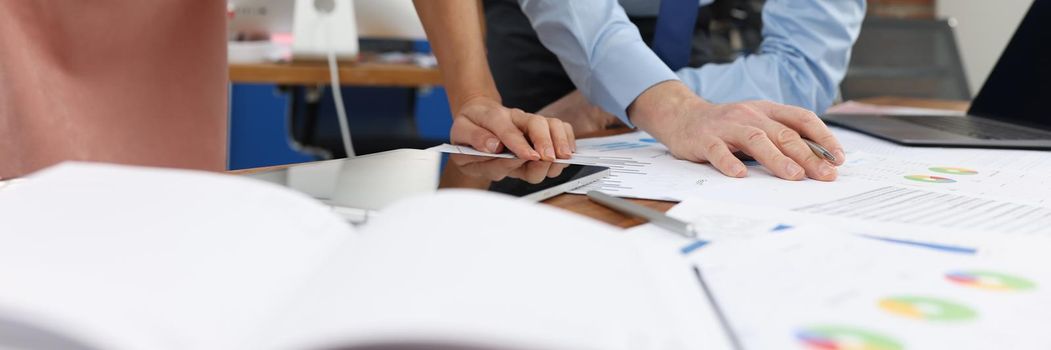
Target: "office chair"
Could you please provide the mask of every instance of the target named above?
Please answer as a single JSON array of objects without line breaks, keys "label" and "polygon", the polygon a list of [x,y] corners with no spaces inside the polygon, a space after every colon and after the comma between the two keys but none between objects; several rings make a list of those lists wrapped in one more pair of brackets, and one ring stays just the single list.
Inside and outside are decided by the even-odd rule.
[{"label": "office chair", "polygon": [[841,84],[841,95],[844,100],[881,96],[894,96],[957,100],[968,100],[972,97],[959,55],[951,20],[927,20],[880,18],[869,18],[864,21],[860,35],[854,46],[851,61],[845,78]]}]

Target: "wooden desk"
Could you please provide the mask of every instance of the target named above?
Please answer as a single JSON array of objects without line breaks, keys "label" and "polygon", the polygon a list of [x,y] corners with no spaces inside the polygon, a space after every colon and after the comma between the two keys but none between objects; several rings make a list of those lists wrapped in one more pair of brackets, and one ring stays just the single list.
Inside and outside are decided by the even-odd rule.
[{"label": "wooden desk", "polygon": [[[582,195],[570,194],[563,194],[547,200],[543,203],[561,208],[617,226],[624,228],[628,228],[644,223],[644,221],[628,217],[592,202]],[[885,97],[866,99],[859,102],[884,105],[961,110],[966,110],[969,104],[965,101],[954,101]],[[630,199],[631,201],[663,212],[667,211],[677,203],[663,201]],[[629,132],[631,130],[623,129],[621,130],[610,130],[579,136],[581,138],[606,136]],[[284,167],[283,166],[234,171],[243,174]]]},{"label": "wooden desk", "polygon": [[[342,85],[397,87],[414,87],[443,84],[438,68],[426,68],[408,64],[399,64],[364,62],[352,64],[340,64],[340,80]],[[234,83],[261,83],[285,85],[329,85],[329,72],[327,64],[323,62],[294,62],[288,63],[230,64],[229,69],[229,80]]]}]

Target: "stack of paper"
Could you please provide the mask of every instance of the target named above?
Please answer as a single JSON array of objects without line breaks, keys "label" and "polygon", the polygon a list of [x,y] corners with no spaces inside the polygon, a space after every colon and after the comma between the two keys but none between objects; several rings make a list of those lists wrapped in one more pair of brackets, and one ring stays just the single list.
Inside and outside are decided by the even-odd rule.
[{"label": "stack of paper", "polygon": [[1042,263],[1051,244],[1051,189],[1044,176],[1051,168],[1051,154],[1033,151],[908,148],[840,129],[833,129],[849,151],[847,163],[840,168],[840,177],[836,182],[783,181],[761,171],[752,171],[747,179],[715,180],[670,210],[669,215],[692,223],[699,232],[698,240],[686,239],[649,224],[632,229],[628,232],[683,255],[699,267],[736,336],[750,349],[930,349],[1051,348],[1051,339],[1041,327],[1051,323],[1051,269]]},{"label": "stack of paper", "polygon": [[[840,169],[842,177],[863,177],[883,184],[900,184],[905,177],[913,175],[908,184],[916,185],[922,182],[948,182],[937,178],[949,177],[959,184],[953,186],[971,189],[962,193],[1018,198],[1038,203],[1051,197],[1051,187],[1040,183],[1040,175],[1051,170],[1051,155],[1038,151],[905,147],[833,126],[832,130],[848,152],[847,159],[852,162]],[[675,201],[680,201],[717,192],[725,192],[724,188],[714,189],[717,185],[742,181],[726,177],[709,165],[675,159],[663,145],[643,131],[619,135],[578,140],[578,150],[572,159],[558,161],[568,163],[605,166],[612,169],[612,176],[571,192],[580,193],[595,189],[620,197]],[[748,183],[755,183],[754,179],[767,179],[780,186],[784,181],[772,176],[755,162],[748,162],[749,170]],[[431,149],[444,152],[490,155],[464,146],[442,145]],[[514,157],[506,153],[501,157]]]},{"label": "stack of paper", "polygon": [[[764,208],[780,211],[780,219],[789,223],[818,222],[845,232],[992,249],[989,245],[1009,245],[1013,238],[1036,235],[1051,238],[1051,188],[1043,175],[1051,171],[1051,154],[1039,151],[905,147],[839,128],[831,128],[848,152],[846,164],[840,167],[840,177],[834,182],[805,181],[791,182],[774,177],[756,164],[750,164],[748,177],[741,179],[725,177],[709,165],[674,159],[663,145],[641,132],[578,141],[578,153],[566,162],[607,166],[613,169],[613,176],[571,192],[583,193],[589,190],[600,190],[615,196],[688,202],[694,198],[741,204],[743,212],[754,212]],[[444,145],[441,150],[451,152],[474,152],[468,148]]]}]

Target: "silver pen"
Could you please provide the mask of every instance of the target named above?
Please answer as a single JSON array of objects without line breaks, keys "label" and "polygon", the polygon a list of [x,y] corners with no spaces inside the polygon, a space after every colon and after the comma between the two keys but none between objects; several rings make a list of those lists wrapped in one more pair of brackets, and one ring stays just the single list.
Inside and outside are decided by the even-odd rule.
[{"label": "silver pen", "polygon": [[822,157],[830,162],[835,163],[837,159],[829,150],[817,143],[808,139],[803,138],[803,140],[810,148],[815,154]]},{"label": "silver pen", "polygon": [[688,238],[696,238],[697,234],[694,227],[691,223],[686,222],[676,219],[658,211],[597,191],[592,190],[587,192],[588,198],[597,203],[627,215],[642,218],[657,226],[682,235]]}]

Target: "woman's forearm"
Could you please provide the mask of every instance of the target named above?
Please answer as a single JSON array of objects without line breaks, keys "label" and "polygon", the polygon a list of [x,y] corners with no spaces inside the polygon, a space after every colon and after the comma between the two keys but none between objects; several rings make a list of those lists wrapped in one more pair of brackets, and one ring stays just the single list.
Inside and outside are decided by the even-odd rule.
[{"label": "woman's forearm", "polygon": [[448,93],[452,111],[458,111],[465,101],[480,97],[486,97],[501,101],[489,69],[483,38],[482,27],[478,15],[480,10],[477,0],[414,0],[414,3],[440,67],[446,89]]}]

